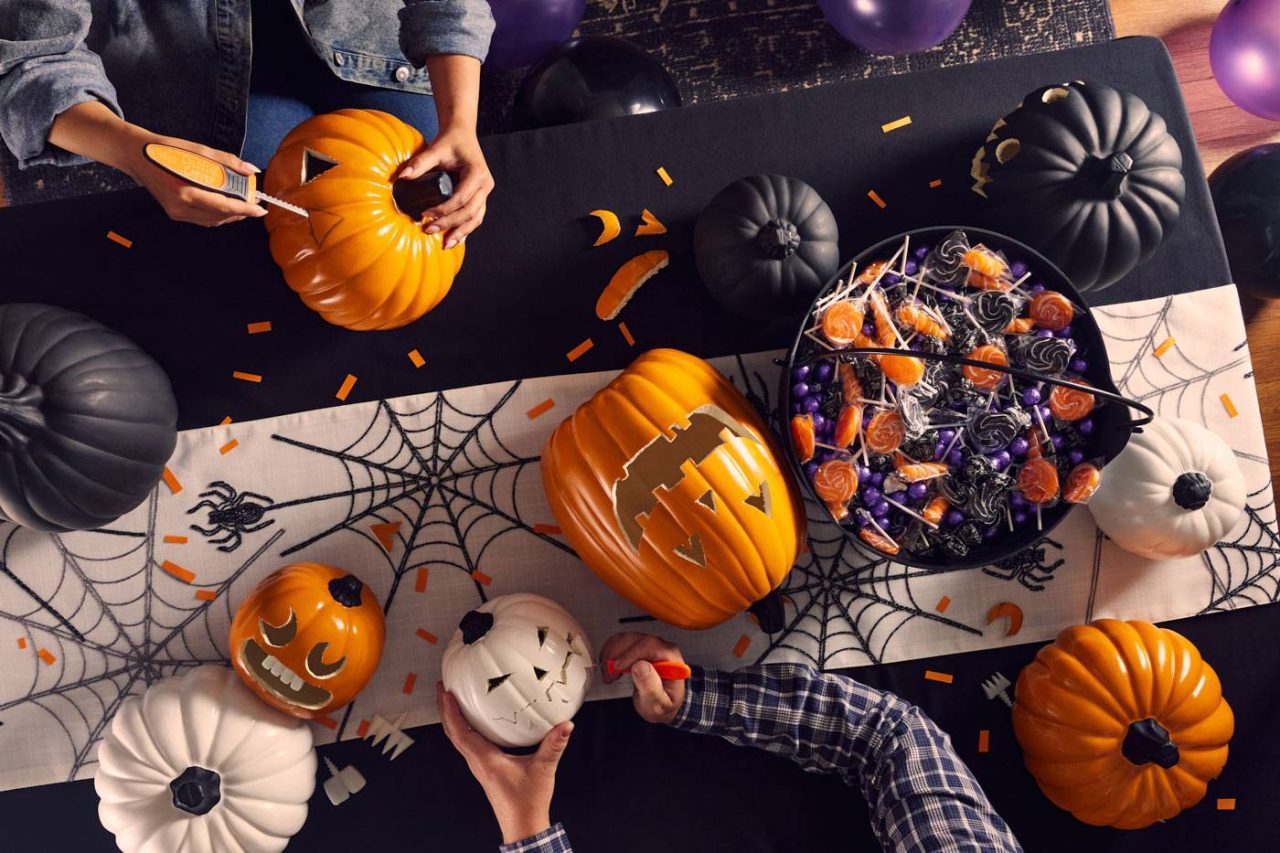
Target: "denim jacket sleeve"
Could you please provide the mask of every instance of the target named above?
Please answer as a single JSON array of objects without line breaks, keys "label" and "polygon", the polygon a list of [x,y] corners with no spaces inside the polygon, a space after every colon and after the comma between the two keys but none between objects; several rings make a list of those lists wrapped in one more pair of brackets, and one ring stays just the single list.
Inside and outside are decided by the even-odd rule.
[{"label": "denim jacket sleeve", "polygon": [[21,168],[42,164],[71,165],[87,161],[46,142],[54,117],[76,104],[97,99],[120,115],[116,92],[106,75],[100,58],[83,44],[92,19],[88,0],[5,0],[0,3],[0,138],[14,155]]},{"label": "denim jacket sleeve", "polygon": [[401,49],[407,59],[416,67],[422,67],[429,56],[439,54],[461,54],[471,56],[483,61],[487,54],[495,23],[487,0],[404,0],[405,6],[399,12],[401,24],[399,37]]}]

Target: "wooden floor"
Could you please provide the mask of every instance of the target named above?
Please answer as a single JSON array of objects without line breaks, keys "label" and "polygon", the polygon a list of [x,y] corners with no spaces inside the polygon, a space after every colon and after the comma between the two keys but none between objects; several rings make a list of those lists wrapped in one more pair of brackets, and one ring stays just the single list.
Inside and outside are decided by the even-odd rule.
[{"label": "wooden floor", "polygon": [[[1117,35],[1153,35],[1162,39],[1170,51],[1184,93],[1207,174],[1234,153],[1261,143],[1280,142],[1280,123],[1256,117],[1232,104],[1213,79],[1208,56],[1209,37],[1214,22],[1226,0],[1111,0]],[[1280,363],[1280,300],[1266,301],[1241,296],[1271,462],[1273,479],[1280,479],[1280,370],[1274,366]]]}]

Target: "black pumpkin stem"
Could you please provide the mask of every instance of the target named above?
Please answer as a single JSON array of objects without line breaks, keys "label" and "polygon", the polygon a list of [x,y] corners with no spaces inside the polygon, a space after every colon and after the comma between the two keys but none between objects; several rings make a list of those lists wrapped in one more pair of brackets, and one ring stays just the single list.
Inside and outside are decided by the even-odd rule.
[{"label": "black pumpkin stem", "polygon": [[1184,510],[1191,511],[1201,509],[1208,501],[1212,493],[1212,483],[1207,476],[1199,472],[1185,472],[1175,479],[1172,489],[1172,495],[1175,503]]},{"label": "black pumpkin stem", "polygon": [[412,179],[396,180],[392,186],[393,198],[399,210],[415,221],[420,221],[425,211],[442,203],[452,196],[454,183],[449,173],[442,171],[434,171]]},{"label": "black pumpkin stem", "polygon": [[1101,165],[1096,168],[1100,174],[1099,183],[1099,190],[1102,196],[1111,199],[1118,199],[1124,193],[1126,180],[1133,166],[1133,158],[1124,151],[1114,153],[1109,158],[1096,160]]},{"label": "black pumpkin stem", "polygon": [[798,230],[794,224],[785,220],[774,219],[768,221],[759,231],[756,238],[757,245],[764,256],[776,260],[783,260],[793,255],[800,248],[801,240]]},{"label": "black pumpkin stem", "polygon": [[44,399],[40,387],[30,384],[23,376],[7,375],[0,382],[0,449],[11,450],[24,446],[34,434],[44,429],[45,419],[40,407]]},{"label": "black pumpkin stem", "polygon": [[468,645],[474,643],[487,634],[494,624],[494,616],[490,613],[477,610],[473,610],[466,613],[460,621],[459,628],[462,633],[463,642]]},{"label": "black pumpkin stem", "polygon": [[1178,764],[1180,757],[1178,746],[1171,739],[1168,731],[1152,717],[1131,723],[1122,744],[1122,752],[1126,759],[1137,765],[1154,763],[1165,769],[1170,769]]},{"label": "black pumpkin stem", "polygon": [[190,766],[169,783],[174,807],[189,814],[198,816],[208,813],[220,800],[220,775],[213,771],[199,766]]},{"label": "black pumpkin stem", "polygon": [[363,584],[355,575],[346,575],[330,581],[328,585],[329,592],[333,599],[346,608],[353,608],[361,605]]},{"label": "black pumpkin stem", "polygon": [[780,591],[775,589],[749,607],[748,612],[755,616],[762,631],[768,634],[779,633],[785,626],[784,605]]}]

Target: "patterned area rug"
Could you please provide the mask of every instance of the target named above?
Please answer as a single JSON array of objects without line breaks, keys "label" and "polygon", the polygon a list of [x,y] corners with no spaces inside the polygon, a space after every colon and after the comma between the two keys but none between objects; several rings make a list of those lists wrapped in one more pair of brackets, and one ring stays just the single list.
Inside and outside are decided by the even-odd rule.
[{"label": "patterned area rug", "polygon": [[[825,21],[813,0],[590,0],[579,32],[623,37],[653,54],[671,72],[687,104],[820,85],[828,82],[901,73],[987,60],[1004,56],[1056,50],[1111,39],[1114,31],[1107,0],[976,0],[956,32],[939,47],[908,57],[867,56],[844,40]],[[0,206],[23,204],[132,187],[132,181],[114,170],[96,165],[74,168],[42,167],[19,172],[12,157],[0,145]],[[510,108],[523,71],[485,73],[479,128],[484,135],[508,130]]]}]

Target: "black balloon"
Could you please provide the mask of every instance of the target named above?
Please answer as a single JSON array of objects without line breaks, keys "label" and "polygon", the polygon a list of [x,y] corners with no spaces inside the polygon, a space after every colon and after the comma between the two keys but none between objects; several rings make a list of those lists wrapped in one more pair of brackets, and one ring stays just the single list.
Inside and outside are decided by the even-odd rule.
[{"label": "black balloon", "polygon": [[1219,166],[1209,178],[1213,201],[1235,282],[1255,295],[1280,299],[1280,142],[1255,147],[1238,153]]},{"label": "black balloon", "polygon": [[682,102],[678,89],[662,65],[641,49],[623,40],[601,36],[588,36],[567,41],[527,75],[515,97],[514,115],[516,127],[526,129],[652,112],[680,106]]}]

